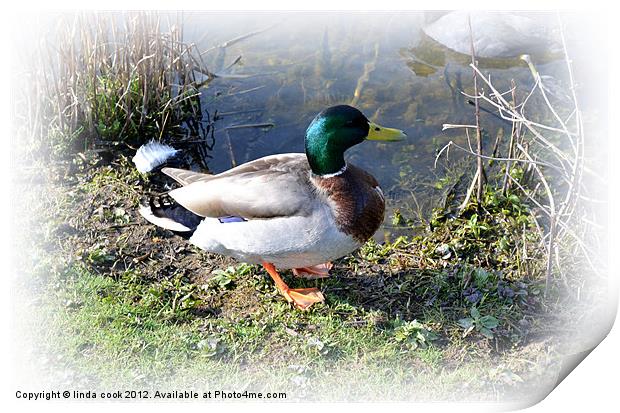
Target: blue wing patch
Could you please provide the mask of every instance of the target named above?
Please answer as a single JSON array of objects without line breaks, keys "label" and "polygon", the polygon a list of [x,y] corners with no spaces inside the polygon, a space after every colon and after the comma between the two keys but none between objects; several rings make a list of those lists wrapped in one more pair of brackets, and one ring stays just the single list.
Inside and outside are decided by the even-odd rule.
[{"label": "blue wing patch", "polygon": [[217,219],[222,223],[242,222],[248,221],[242,217],[234,216],[224,216],[226,217],[221,217]]}]

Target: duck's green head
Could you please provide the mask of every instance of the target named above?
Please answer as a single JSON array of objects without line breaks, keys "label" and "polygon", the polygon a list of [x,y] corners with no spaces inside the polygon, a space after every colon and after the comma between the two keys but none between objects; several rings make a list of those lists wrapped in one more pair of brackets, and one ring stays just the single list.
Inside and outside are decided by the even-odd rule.
[{"label": "duck's green head", "polygon": [[306,154],[313,173],[317,175],[325,175],[336,174],[345,167],[344,152],[351,147],[367,140],[396,141],[401,140],[406,137],[403,131],[380,126],[370,121],[356,108],[346,105],[339,105],[325,109],[316,116],[309,126],[306,132],[305,143]]}]

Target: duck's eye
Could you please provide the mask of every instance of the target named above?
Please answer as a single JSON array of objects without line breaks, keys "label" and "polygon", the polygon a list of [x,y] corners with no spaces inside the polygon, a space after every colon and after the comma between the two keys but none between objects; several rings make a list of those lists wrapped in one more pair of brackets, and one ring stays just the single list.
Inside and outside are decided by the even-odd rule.
[{"label": "duck's eye", "polygon": [[354,121],[350,120],[352,121],[346,121],[344,125],[344,126],[349,127],[354,126]]}]

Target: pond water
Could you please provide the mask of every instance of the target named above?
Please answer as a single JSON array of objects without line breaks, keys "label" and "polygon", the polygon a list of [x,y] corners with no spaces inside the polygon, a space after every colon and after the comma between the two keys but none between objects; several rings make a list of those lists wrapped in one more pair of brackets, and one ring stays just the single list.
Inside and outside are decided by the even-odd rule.
[{"label": "pond water", "polygon": [[[435,188],[433,183],[442,172],[434,167],[436,152],[450,140],[466,143],[463,130],[442,131],[442,123],[469,124],[474,122],[473,108],[460,91],[472,91],[472,74],[468,57],[444,47],[424,33],[424,29],[435,23],[434,33],[455,30],[450,27],[437,27],[438,19],[448,12],[266,13],[185,13],[181,15],[185,41],[196,42],[205,53],[203,59],[211,71],[225,76],[212,82],[203,94],[204,108],[212,114],[216,110],[223,115],[216,128],[216,145],[209,167],[215,173],[239,164],[273,153],[304,152],[303,138],[307,125],[320,110],[335,104],[351,104],[363,111],[368,118],[382,125],[402,129],[409,135],[405,142],[382,144],[366,142],[347,151],[348,160],[362,167],[377,177],[388,196],[391,207],[419,204],[420,195]],[[516,47],[523,53],[530,53],[540,73],[552,77],[560,91],[566,80],[566,68],[562,54],[540,53],[540,38],[529,41],[519,36],[518,28],[512,27],[509,37],[498,28],[498,35],[479,29],[487,37],[475,40],[480,48],[484,42],[520,42]],[[500,89],[507,90],[512,78],[525,94],[533,85],[532,76],[526,64],[514,56],[481,59],[480,66],[495,79]],[[487,113],[482,113],[486,147],[492,145],[498,132],[510,133],[510,125]],[[559,32],[552,27],[557,21],[557,15],[537,13],[536,20],[548,26],[543,36],[550,45],[559,45]],[[267,126],[235,128],[235,126],[256,124]],[[462,40],[469,49],[469,37]],[[472,23],[474,34],[477,20],[473,19]]]}]

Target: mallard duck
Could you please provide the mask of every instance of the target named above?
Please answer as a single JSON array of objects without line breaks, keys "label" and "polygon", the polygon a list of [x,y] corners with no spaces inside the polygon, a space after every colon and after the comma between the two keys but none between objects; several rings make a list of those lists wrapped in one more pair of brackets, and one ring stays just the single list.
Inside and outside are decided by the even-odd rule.
[{"label": "mallard duck", "polygon": [[219,174],[213,175],[166,167],[161,171],[183,186],[168,192],[168,200],[154,200],[140,209],[141,215],[153,224],[173,231],[188,238],[190,243],[204,250],[233,257],[240,261],[262,265],[273,279],[280,293],[298,308],[306,309],[315,303],[325,301],[322,293],[316,288],[291,289],[282,279],[276,269],[292,269],[296,277],[319,278],[328,276],[332,261],[356,250],[372,236],[380,226],[384,218],[385,198],[377,180],[367,172],[345,161],[344,154],[346,150],[366,140],[397,141],[407,136],[400,130],[382,127],[370,121],[356,108],[344,104],[328,108],[319,113],[310,124],[305,134],[305,153],[290,153],[267,156],[241,165]]}]

